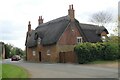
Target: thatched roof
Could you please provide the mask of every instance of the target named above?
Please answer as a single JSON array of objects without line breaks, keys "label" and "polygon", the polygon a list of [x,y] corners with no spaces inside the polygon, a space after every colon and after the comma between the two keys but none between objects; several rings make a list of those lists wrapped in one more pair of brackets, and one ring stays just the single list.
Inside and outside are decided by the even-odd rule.
[{"label": "thatched roof", "polygon": [[[37,40],[39,36],[41,39],[41,44],[44,45],[49,45],[57,43],[57,42],[62,34],[65,30],[68,25],[69,25],[70,21],[70,20],[69,16],[64,16],[53,20],[46,23],[44,23],[40,25],[34,30],[29,33],[31,36],[27,38],[26,42],[26,46],[29,47],[33,47],[37,45]],[[101,41],[99,34],[103,31],[106,31],[108,33],[106,29],[104,27],[100,27],[96,25],[87,24],[79,23],[79,21],[75,19],[74,23],[77,27],[78,25],[78,28],[82,37],[84,38],[82,39],[86,42],[97,42]]]}]

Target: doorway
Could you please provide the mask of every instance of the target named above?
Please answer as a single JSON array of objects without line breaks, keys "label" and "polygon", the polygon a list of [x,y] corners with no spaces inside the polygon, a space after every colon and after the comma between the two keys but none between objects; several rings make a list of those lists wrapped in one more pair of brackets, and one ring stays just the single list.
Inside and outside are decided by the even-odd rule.
[{"label": "doorway", "polygon": [[59,62],[61,63],[65,63],[65,52],[60,52],[59,55]]},{"label": "doorway", "polygon": [[39,52],[39,60],[41,63],[41,52]]}]

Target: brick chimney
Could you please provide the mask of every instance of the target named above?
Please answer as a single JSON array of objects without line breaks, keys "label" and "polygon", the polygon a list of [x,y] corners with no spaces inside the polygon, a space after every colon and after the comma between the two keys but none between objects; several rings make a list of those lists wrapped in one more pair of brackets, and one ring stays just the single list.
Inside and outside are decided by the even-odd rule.
[{"label": "brick chimney", "polygon": [[29,20],[28,28],[28,32],[31,31],[31,24]]},{"label": "brick chimney", "polygon": [[74,13],[73,5],[74,4],[70,5],[69,6],[68,14],[72,22],[73,21],[74,21],[75,16]]},{"label": "brick chimney", "polygon": [[42,16],[39,16],[38,22],[38,26],[43,23],[43,21]]}]

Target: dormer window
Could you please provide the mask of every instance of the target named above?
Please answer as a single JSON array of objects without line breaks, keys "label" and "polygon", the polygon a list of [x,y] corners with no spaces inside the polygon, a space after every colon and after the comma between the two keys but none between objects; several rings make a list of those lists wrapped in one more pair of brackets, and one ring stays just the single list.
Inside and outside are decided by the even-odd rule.
[{"label": "dormer window", "polygon": [[38,38],[38,44],[42,43],[41,42],[41,38],[39,36]]},{"label": "dormer window", "polygon": [[82,43],[82,37],[77,37],[77,43]]},{"label": "dormer window", "polygon": [[34,39],[37,40],[38,39],[38,35],[36,31],[35,34]]}]

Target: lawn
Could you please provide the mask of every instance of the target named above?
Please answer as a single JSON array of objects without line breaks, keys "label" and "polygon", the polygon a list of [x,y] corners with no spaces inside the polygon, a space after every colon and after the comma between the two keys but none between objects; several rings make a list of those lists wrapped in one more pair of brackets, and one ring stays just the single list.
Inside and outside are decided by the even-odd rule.
[{"label": "lawn", "polygon": [[112,61],[106,60],[100,60],[91,62],[87,63],[89,64],[105,64],[114,63],[118,63],[118,60],[112,60],[114,61],[110,60]]},{"label": "lawn", "polygon": [[2,64],[2,78],[28,78],[29,76],[29,75],[28,71],[21,67],[15,65],[9,64]]}]

